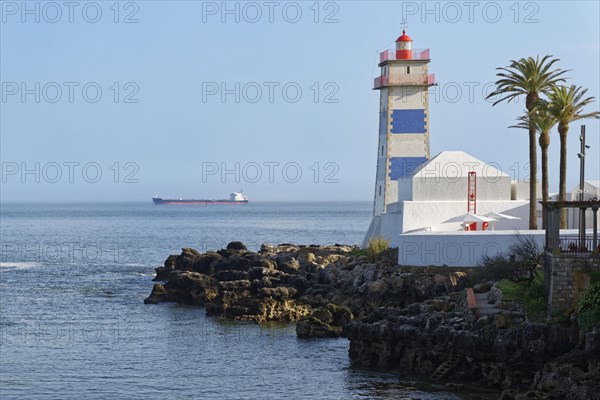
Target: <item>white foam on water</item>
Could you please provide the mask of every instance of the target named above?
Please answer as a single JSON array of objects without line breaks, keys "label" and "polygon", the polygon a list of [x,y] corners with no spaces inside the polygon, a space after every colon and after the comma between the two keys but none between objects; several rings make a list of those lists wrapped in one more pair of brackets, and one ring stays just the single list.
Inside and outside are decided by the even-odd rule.
[{"label": "white foam on water", "polygon": [[19,270],[31,269],[32,268],[41,266],[41,264],[36,262],[0,262],[0,268],[14,269]]}]

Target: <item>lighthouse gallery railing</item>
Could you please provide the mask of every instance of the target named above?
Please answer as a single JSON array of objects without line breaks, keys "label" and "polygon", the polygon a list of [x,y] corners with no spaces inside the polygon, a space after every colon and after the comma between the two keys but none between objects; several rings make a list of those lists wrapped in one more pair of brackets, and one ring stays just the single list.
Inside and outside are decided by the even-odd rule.
[{"label": "lighthouse gallery railing", "polygon": [[[412,49],[412,60],[430,60],[430,49]],[[392,60],[397,60],[396,55],[396,50],[386,50],[380,53],[380,63],[385,61]]]}]

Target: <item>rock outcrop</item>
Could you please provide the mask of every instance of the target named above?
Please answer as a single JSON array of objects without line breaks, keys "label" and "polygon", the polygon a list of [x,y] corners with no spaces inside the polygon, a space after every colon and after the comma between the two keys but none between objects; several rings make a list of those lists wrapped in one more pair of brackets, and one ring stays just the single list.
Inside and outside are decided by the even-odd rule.
[{"label": "rock outcrop", "polygon": [[[155,284],[152,293],[144,302],[150,304],[166,301],[205,306],[207,314],[238,320],[265,321],[296,321],[310,315],[313,309],[335,305],[348,308],[351,314],[362,317],[382,306],[400,307],[435,296],[459,290],[463,285],[465,273],[440,269],[400,269],[391,261],[397,254],[383,255],[377,263],[369,262],[366,257],[352,255],[359,250],[355,247],[342,245],[328,246],[262,245],[260,252],[251,252],[240,242],[231,242],[227,247],[216,252],[200,253],[193,249],[183,248],[181,254],[169,256],[163,266],[156,268],[156,281],[165,282]],[[333,326],[340,327],[344,325],[338,321]],[[315,335],[317,326],[313,320]],[[340,329],[332,329],[337,335]]]},{"label": "rock outcrop", "polygon": [[588,334],[583,340],[576,324],[570,321],[559,323],[534,323],[526,321],[523,315],[517,312],[505,311],[476,318],[471,315],[461,295],[439,297],[401,309],[384,307],[375,311],[362,320],[353,322],[344,327],[344,333],[350,340],[349,355],[354,364],[366,367],[397,368],[424,376],[433,376],[443,363],[452,360],[450,367],[445,373],[445,378],[454,381],[469,381],[504,389],[502,399],[549,398],[561,399],[566,398],[598,398],[598,380],[600,376],[598,343],[600,338],[600,326],[597,333]]}]

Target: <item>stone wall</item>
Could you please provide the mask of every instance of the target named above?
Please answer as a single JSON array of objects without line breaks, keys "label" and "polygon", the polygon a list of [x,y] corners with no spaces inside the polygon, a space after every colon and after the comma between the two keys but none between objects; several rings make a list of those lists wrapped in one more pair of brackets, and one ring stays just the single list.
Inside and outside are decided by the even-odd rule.
[{"label": "stone wall", "polygon": [[545,260],[545,286],[548,305],[548,312],[551,314],[555,312],[569,312],[575,310],[579,301],[590,286],[590,273],[594,270],[600,270],[600,256],[587,254],[585,255],[562,255],[558,256],[547,253]]}]

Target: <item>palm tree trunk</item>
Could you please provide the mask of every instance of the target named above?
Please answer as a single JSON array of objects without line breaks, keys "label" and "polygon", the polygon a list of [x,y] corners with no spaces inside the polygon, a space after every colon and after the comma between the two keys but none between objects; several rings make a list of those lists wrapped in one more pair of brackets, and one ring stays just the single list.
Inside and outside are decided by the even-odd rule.
[{"label": "palm tree trunk", "polygon": [[529,154],[530,176],[530,187],[529,220],[529,229],[533,230],[537,230],[537,158],[536,129],[532,122],[530,122],[529,133]]},{"label": "palm tree trunk", "polygon": [[[560,170],[559,179],[559,190],[558,201],[563,202],[566,200],[566,185],[567,163],[567,141],[568,125],[565,125],[560,122],[558,128],[560,140],[560,161],[559,166]],[[560,229],[567,229],[567,208],[562,208],[560,216]]]},{"label": "palm tree trunk", "polygon": [[[541,153],[542,161],[541,159],[542,169],[542,200],[547,203],[549,195],[548,192],[548,146],[541,147]],[[542,228],[544,229],[546,228],[545,219],[545,214],[546,212],[545,207],[542,207]]]}]

